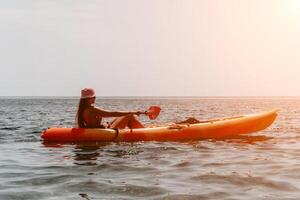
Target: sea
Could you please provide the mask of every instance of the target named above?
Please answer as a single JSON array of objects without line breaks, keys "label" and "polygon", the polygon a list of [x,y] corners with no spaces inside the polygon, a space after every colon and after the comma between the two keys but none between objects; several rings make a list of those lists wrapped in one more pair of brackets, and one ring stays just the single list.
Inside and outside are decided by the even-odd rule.
[{"label": "sea", "polygon": [[183,120],[190,116],[201,120],[234,116],[259,112],[276,108],[280,109],[276,121],[268,128],[259,132],[225,140],[210,140],[171,142],[137,142],[133,143],[121,142],[102,142],[58,144],[60,143],[44,144],[40,137],[41,132],[49,127],[73,127],[79,100],[77,97],[0,97],[0,200],[67,200],[138,199],[165,200],[220,199],[224,200],[283,199],[300,199],[300,97],[98,97],[96,105],[104,109],[116,111],[146,110],[150,105],[158,105],[163,109],[157,119],[152,121],[145,116],[140,116],[140,120],[146,125],[168,123]]}]

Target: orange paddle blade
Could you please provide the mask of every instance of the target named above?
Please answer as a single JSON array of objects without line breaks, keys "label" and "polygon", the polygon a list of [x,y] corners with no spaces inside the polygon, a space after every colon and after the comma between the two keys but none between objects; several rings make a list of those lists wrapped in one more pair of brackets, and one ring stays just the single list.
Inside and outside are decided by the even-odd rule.
[{"label": "orange paddle blade", "polygon": [[162,109],[158,106],[152,106],[148,109],[147,114],[150,120],[152,120],[156,119],[159,114],[161,110]]}]

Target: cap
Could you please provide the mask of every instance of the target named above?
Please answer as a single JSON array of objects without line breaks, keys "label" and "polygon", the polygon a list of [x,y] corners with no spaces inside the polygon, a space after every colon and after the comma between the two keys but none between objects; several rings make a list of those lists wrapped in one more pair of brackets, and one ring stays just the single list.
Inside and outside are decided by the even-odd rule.
[{"label": "cap", "polygon": [[95,93],[93,89],[91,88],[85,88],[81,90],[81,99],[90,98],[95,97]]}]

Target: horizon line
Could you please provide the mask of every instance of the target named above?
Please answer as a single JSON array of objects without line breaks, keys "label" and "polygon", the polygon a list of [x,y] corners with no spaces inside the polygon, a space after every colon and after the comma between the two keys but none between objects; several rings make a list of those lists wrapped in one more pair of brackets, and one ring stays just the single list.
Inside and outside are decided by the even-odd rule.
[{"label": "horizon line", "polygon": [[[293,97],[300,97],[300,95],[268,95],[264,96],[260,95],[248,95],[250,96],[242,95],[241,96],[235,95],[227,95],[213,96],[215,95],[207,96],[196,96],[190,95],[192,96],[184,95],[180,96],[176,95],[165,95],[167,96],[149,95],[145,96],[141,95],[132,95],[126,96],[121,95],[119,96],[95,96],[98,98],[233,98],[237,97],[248,98],[254,98],[252,97],[261,98],[274,98]],[[80,96],[64,95],[65,96],[59,95],[13,95],[7,95],[1,96],[0,94],[0,98],[4,98],[15,97],[15,98],[20,97],[31,98],[29,97],[40,98],[54,97],[69,98],[80,98]]]}]

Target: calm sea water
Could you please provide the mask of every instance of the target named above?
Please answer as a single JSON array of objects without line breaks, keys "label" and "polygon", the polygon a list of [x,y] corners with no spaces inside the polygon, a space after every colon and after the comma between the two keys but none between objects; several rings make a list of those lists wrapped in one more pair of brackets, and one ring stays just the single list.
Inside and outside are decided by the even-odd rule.
[{"label": "calm sea water", "polygon": [[[97,100],[97,105],[106,109],[121,110],[144,109],[151,105],[160,105],[163,109],[158,119],[151,123],[161,123],[179,120],[192,116],[202,119],[231,116],[252,113],[276,107],[281,109],[278,118],[271,127],[263,131],[236,139],[216,141],[212,140],[177,142],[102,143],[74,144],[62,144],[44,145],[40,139],[40,134],[43,129],[53,126],[73,126],[78,99],[39,98],[0,98],[0,200],[6,200],[25,199],[36,200],[76,199],[80,200],[95,199],[245,199],[300,199],[300,98],[144,98],[105,98]],[[144,116],[140,118],[145,123],[150,123]]]}]

